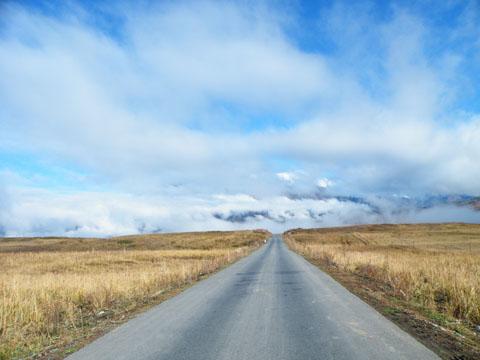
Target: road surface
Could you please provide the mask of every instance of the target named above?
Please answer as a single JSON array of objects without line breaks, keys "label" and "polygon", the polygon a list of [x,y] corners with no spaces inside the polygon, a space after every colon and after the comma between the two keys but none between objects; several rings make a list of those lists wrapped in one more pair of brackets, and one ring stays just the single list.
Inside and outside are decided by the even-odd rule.
[{"label": "road surface", "polygon": [[439,359],[436,355],[325,274],[298,255],[289,250],[279,236],[274,236],[265,246],[231,266],[190,288],[181,294],[153,308],[102,337],[70,356],[69,360],[140,359],[196,360],[283,359],[307,360],[320,359]]}]

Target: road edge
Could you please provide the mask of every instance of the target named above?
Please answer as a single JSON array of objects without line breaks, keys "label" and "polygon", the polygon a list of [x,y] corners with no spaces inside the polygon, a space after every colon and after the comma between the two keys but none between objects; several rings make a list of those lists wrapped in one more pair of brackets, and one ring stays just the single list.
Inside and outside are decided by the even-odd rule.
[{"label": "road edge", "polygon": [[420,313],[408,303],[389,294],[384,291],[380,284],[364,276],[339,270],[339,269],[318,259],[311,258],[301,252],[297,252],[290,247],[283,234],[282,239],[290,251],[299,256],[331,278],[352,294],[370,306],[383,316],[437,355],[442,359],[447,360],[475,360],[480,358],[480,351],[464,341],[474,341],[470,339],[466,339],[463,335],[455,333],[428,319]]},{"label": "road edge", "polygon": [[[26,359],[37,360],[62,360],[66,358],[70,355],[131,320],[137,317],[159,305],[177,296],[203,281],[207,280],[233,265],[245,259],[263,248],[267,243],[263,243],[258,246],[254,247],[246,254],[225,265],[221,266],[212,272],[207,274],[203,274],[192,281],[178,286],[162,290],[152,297],[146,298],[145,301],[139,304],[134,308],[118,313],[109,314],[106,318],[96,319],[96,324],[92,327],[86,327],[81,330],[79,335],[75,336],[73,340],[53,345],[46,348],[41,352],[30,356]],[[271,239],[271,235],[267,238],[267,242]]]}]

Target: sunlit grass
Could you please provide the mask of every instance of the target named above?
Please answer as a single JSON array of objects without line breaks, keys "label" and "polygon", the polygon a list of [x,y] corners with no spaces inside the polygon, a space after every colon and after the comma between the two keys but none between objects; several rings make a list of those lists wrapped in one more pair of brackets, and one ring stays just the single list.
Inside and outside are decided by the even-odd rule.
[{"label": "sunlit grass", "polygon": [[[65,240],[70,248],[75,248],[74,242],[69,244],[68,239],[49,239],[54,243],[62,242],[57,248],[63,251],[52,251],[55,247],[45,239],[30,240],[35,243],[43,242],[48,251],[24,252],[19,248],[14,252],[0,253],[0,341],[0,357],[8,358],[36,352],[48,345],[76,335],[82,328],[94,325],[98,315],[105,311],[118,313],[127,312],[151,301],[158,294],[190,283],[247,254],[268,235],[263,232],[231,232],[233,233],[187,234],[171,236],[144,236],[128,237],[129,245],[142,248],[147,241],[153,248],[164,248],[160,250],[106,250],[102,239],[92,239],[90,245],[100,246],[103,250],[83,251],[65,251]],[[114,240],[111,247],[117,249],[118,239]],[[22,240],[27,248],[29,240]]]},{"label": "sunlit grass", "polygon": [[445,224],[443,225],[387,225],[311,230],[302,230],[287,232],[286,239],[291,248],[309,257],[337,267],[342,270],[367,276],[390,286],[396,295],[451,317],[480,325],[480,225]]}]

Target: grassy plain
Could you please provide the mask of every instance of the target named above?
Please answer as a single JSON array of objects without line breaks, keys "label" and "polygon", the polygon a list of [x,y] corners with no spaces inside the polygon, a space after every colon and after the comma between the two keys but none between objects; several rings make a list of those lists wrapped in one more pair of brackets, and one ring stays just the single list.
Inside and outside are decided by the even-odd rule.
[{"label": "grassy plain", "polygon": [[93,332],[109,319],[120,319],[148,304],[157,303],[173,292],[246,255],[261,244],[270,234],[264,231],[240,231],[236,232],[218,232],[162,234],[116,237],[108,239],[58,238],[0,238],[0,349],[0,359],[18,358],[41,353],[47,348],[49,356],[63,357],[62,348],[73,352],[74,346],[68,350],[68,344]]},{"label": "grassy plain", "polygon": [[[314,263],[321,264],[324,269],[354,274],[358,278],[372,281],[379,285],[374,288],[413,306],[412,308],[418,310],[440,326],[450,327],[461,336],[468,334],[479,342],[480,332],[476,334],[480,320],[480,225],[458,224],[423,224],[421,225],[374,225],[324,229],[292,230],[285,233],[285,240],[293,250],[303,255]],[[357,287],[368,287],[368,281],[355,282]]]}]

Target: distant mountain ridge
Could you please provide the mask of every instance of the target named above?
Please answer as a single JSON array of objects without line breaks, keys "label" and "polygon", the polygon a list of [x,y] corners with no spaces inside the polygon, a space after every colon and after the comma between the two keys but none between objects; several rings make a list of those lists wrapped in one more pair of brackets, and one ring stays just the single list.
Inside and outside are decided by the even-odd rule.
[{"label": "distant mountain ridge", "polygon": [[[445,205],[468,206],[476,210],[480,210],[480,196],[475,196],[464,194],[442,194],[440,195],[425,195],[417,197],[401,196],[379,196],[373,197],[373,199],[386,200],[400,205],[413,205],[418,208],[423,209],[429,208],[434,206]],[[318,190],[317,192],[307,193],[287,193],[286,195],[289,199],[296,200],[304,200],[308,199],[315,200],[326,200],[335,199],[341,202],[349,202],[371,206],[373,208],[377,207],[371,197],[365,197],[353,195],[330,195]]]},{"label": "distant mountain ridge", "polygon": [[[391,214],[400,214],[404,212],[412,211],[424,210],[436,207],[446,206],[467,207],[480,212],[480,197],[463,194],[427,195],[418,197],[398,196],[381,197],[383,196],[366,197],[351,195],[330,195],[320,191],[308,193],[289,193],[284,195],[289,199],[296,201],[310,200],[319,201],[335,201],[360,205],[366,207],[366,212],[380,216]],[[289,219],[295,217],[295,212],[287,210],[280,213],[271,209],[265,208],[260,210],[247,209],[243,210],[232,210],[225,212],[214,212],[212,215],[217,219],[233,223],[244,223],[257,220],[270,220],[277,223],[286,223]],[[320,212],[313,209],[306,208],[305,212],[311,220],[320,221],[329,212]]]}]

